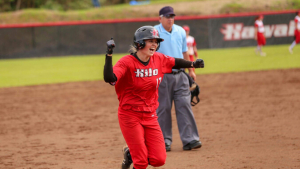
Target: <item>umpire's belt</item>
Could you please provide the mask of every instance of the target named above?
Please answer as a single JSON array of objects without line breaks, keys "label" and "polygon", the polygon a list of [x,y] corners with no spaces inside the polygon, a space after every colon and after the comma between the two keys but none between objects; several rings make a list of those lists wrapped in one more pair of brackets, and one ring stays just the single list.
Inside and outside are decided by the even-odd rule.
[{"label": "umpire's belt", "polygon": [[172,69],[172,74],[177,74],[181,72],[185,72],[184,71],[183,69]]}]

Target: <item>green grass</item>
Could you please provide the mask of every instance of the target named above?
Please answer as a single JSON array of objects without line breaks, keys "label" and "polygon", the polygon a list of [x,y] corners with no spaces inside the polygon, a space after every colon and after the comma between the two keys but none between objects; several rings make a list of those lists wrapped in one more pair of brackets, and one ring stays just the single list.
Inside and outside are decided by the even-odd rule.
[{"label": "green grass", "polygon": [[[53,22],[76,21],[96,20],[115,19],[133,18],[150,17],[157,17],[159,9],[156,11],[146,11],[146,12],[138,10],[139,6],[132,6],[127,3],[111,5],[104,5],[102,4],[100,8],[93,8],[91,5],[91,8],[65,11],[57,10],[51,10],[42,8],[32,9],[34,8],[23,9],[18,11],[10,12],[2,12],[0,16],[0,24],[8,24],[31,23],[42,23]],[[197,0],[153,0],[146,6],[153,6],[161,4],[169,5],[180,2],[191,2]]]},{"label": "green grass", "polygon": [[242,7],[244,6],[238,3],[234,2],[233,3],[229,3],[224,6],[220,9],[220,13],[230,13],[230,12],[232,13],[236,13],[245,11],[245,7]]},{"label": "green grass", "polygon": [[267,57],[262,57],[255,54],[255,47],[233,48],[228,49],[200,50],[198,51],[199,57],[204,59],[205,63],[205,69],[196,69],[196,73],[199,74],[222,73],[235,72],[264,70],[279,69],[300,68],[300,45],[295,46],[294,50],[294,54],[291,55],[288,51],[288,45],[275,45],[273,46],[269,46],[263,47],[263,51],[267,53]]},{"label": "green grass", "polygon": [[[58,57],[44,58],[17,59],[5,60],[0,60],[0,87],[6,87],[21,86],[60,83],[79,81],[86,81],[103,80],[103,67],[105,59],[104,55],[90,55],[88,56]],[[300,47],[298,44],[294,49],[294,53],[292,56],[288,51],[288,45],[277,45],[275,46],[269,46],[262,48],[267,54],[266,58],[256,55],[254,51],[255,47],[236,48],[226,49],[216,49],[212,50],[208,49],[198,51],[199,57],[204,59],[205,63],[205,69],[196,69],[197,74],[225,73],[234,72],[251,71],[277,69],[300,68]],[[115,64],[124,54],[115,54],[113,60]]]},{"label": "green grass", "polygon": [[168,3],[185,2],[194,1],[206,1],[204,0],[151,0],[151,4],[155,4]]},{"label": "green grass", "polygon": [[[90,0],[89,3],[83,3],[87,0],[79,2],[83,4],[76,7],[78,10],[61,11],[62,5],[49,7],[50,10],[42,8],[28,8],[13,12],[1,12],[0,19],[0,24],[38,23],[55,22],[75,21],[94,20],[121,19],[136,18],[157,17],[159,8],[166,5],[173,6],[175,10],[181,11],[177,15],[189,16],[187,15],[207,15],[225,13],[254,12],[276,10],[282,10],[299,9],[300,0],[292,0],[280,1],[266,5],[261,4],[259,8],[256,4],[249,3],[248,1],[242,2],[234,0],[229,0],[219,11],[209,12],[204,9],[214,9],[214,4],[219,2],[221,0],[151,0],[150,4],[139,6],[141,5],[132,6],[127,3],[115,5],[106,5],[102,2],[100,8],[93,8]],[[195,3],[192,1],[202,1],[200,7],[197,5],[187,10],[180,10],[183,3],[187,5]],[[73,6],[75,2],[71,2],[72,6]],[[207,3],[214,1],[216,3]]]}]

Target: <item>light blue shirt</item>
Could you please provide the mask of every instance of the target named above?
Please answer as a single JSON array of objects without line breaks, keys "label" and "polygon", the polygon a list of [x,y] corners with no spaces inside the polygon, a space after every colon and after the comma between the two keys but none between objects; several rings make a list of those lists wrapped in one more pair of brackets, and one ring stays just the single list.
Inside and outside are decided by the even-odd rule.
[{"label": "light blue shirt", "polygon": [[160,47],[158,51],[159,52],[172,57],[177,58],[184,58],[182,53],[188,51],[186,39],[186,34],[185,30],[181,27],[175,24],[173,24],[171,33],[165,30],[161,23],[158,25],[154,26],[158,31],[161,39],[162,37],[164,40],[164,41],[160,43]]}]

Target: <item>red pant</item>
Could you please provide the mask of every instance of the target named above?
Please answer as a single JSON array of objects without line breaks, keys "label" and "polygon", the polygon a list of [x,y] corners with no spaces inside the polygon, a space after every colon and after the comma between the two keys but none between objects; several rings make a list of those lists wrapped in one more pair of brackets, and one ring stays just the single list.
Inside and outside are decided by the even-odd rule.
[{"label": "red pant", "polygon": [[190,61],[194,61],[194,55],[189,55]]},{"label": "red pant", "polygon": [[123,110],[119,108],[118,116],[119,122],[120,127],[125,140],[129,148],[135,169],[146,169],[149,164],[155,167],[161,166],[165,164],[166,156],[165,144],[162,132],[157,119],[156,110],[151,113],[147,112],[137,112],[129,110]]},{"label": "red pant", "polygon": [[266,44],[266,40],[263,33],[259,33],[258,31],[257,36],[257,41],[258,45],[261,45],[259,46],[264,45]]}]

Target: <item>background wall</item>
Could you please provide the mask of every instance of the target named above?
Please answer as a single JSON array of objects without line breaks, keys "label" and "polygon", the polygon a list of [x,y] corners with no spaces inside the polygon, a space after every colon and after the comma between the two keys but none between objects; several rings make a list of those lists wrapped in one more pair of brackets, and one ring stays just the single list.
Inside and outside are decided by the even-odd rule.
[{"label": "background wall", "polygon": [[[149,18],[147,19],[121,20],[86,22],[76,22],[45,24],[19,25],[12,25],[0,26],[0,59],[32,57],[57,56],[75,55],[98,54],[103,54],[106,50],[105,42],[113,36],[117,45],[115,53],[127,53],[130,45],[133,40],[133,34],[137,28],[146,25],[154,25],[159,24],[158,18]],[[191,30],[190,34],[195,37],[198,48],[223,48],[232,47],[253,46],[257,44],[254,38],[254,21],[258,13],[247,14],[229,15],[218,15],[203,17],[177,17],[175,23],[179,25],[186,24],[190,26]],[[292,43],[295,26],[293,20],[296,13],[289,11],[284,12],[260,13],[264,15],[265,32],[267,40],[267,45],[283,44]]]}]

